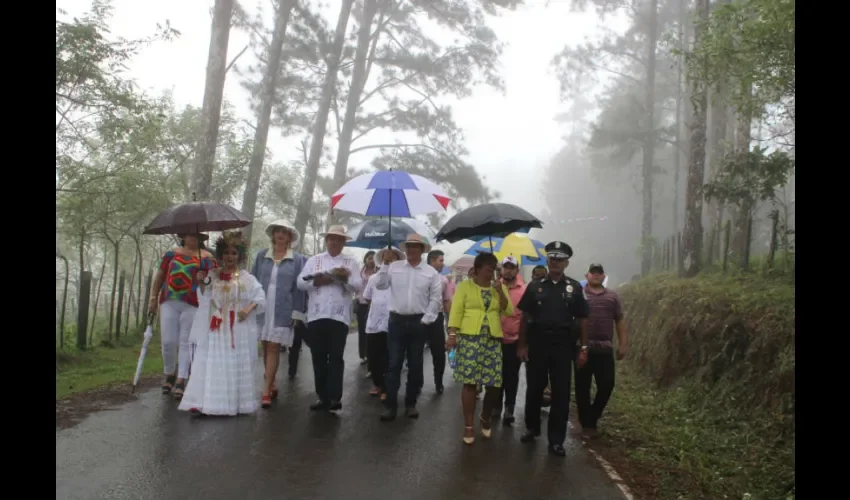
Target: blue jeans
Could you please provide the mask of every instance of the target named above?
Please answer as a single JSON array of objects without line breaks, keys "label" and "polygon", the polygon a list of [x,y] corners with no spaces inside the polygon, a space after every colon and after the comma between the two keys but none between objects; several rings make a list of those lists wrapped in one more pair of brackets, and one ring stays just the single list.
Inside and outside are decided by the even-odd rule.
[{"label": "blue jeans", "polygon": [[423,364],[424,345],[427,337],[427,327],[421,323],[422,315],[399,315],[391,312],[389,323],[389,331],[387,337],[389,364],[386,380],[386,387],[387,397],[384,403],[388,409],[397,409],[397,396],[400,386],[401,371],[406,357],[408,364],[408,369],[405,399],[405,408],[415,407],[418,396],[424,383]]}]

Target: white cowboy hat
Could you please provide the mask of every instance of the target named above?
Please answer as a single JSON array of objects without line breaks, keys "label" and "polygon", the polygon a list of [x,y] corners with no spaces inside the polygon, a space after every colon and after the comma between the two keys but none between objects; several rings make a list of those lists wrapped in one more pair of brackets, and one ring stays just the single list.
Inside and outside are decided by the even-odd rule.
[{"label": "white cowboy hat", "polygon": [[384,260],[383,255],[384,257],[384,252],[390,251],[396,254],[399,260],[404,260],[406,257],[404,253],[399,248],[395,247],[385,248],[378,251],[375,256],[375,261],[380,265]]},{"label": "white cowboy hat", "polygon": [[271,238],[275,228],[282,228],[287,230],[292,233],[292,241],[290,242],[290,246],[295,247],[300,240],[300,234],[295,228],[288,220],[284,219],[277,219],[267,225],[265,229],[265,233]]},{"label": "white cowboy hat", "polygon": [[343,225],[333,225],[328,228],[328,231],[320,234],[320,237],[324,238],[328,236],[339,236],[344,237],[348,241],[352,240],[352,237],[347,234]]},{"label": "white cowboy hat", "polygon": [[408,235],[408,236],[404,242],[400,244],[400,248],[403,252],[407,253],[407,244],[419,244],[424,246],[423,253],[427,253],[431,251],[431,246],[426,238],[416,233],[413,233]]}]

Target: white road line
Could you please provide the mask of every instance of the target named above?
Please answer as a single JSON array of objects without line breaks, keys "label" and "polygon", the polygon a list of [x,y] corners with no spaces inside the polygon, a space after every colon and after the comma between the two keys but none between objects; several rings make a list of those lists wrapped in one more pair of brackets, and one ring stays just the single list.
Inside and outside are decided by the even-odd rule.
[{"label": "white road line", "polygon": [[599,463],[605,472],[616,486],[618,487],[626,500],[634,500],[634,497],[625,482],[608,461],[606,460],[598,453],[590,447],[585,439],[582,439],[583,444]]}]

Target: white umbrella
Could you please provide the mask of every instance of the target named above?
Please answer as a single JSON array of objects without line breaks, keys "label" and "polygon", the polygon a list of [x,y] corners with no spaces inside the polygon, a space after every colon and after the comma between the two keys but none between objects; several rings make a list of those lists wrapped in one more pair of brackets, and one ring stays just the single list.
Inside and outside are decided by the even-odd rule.
[{"label": "white umbrella", "polygon": [[150,314],[148,318],[149,321],[144,333],[144,339],[136,369],[131,393],[135,391],[136,386],[138,385],[143,368],[145,358],[148,350],[148,346],[153,336],[153,331],[152,327],[154,318],[154,314]]}]

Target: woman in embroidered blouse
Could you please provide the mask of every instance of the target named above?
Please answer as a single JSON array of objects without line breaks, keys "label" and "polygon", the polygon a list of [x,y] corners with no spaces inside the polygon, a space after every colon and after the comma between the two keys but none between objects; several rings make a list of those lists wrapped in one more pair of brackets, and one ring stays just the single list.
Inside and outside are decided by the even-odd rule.
[{"label": "woman in embroidered blouse", "polygon": [[377,270],[375,263],[375,252],[370,250],[365,255],[363,259],[363,266],[360,273],[363,289],[358,294],[358,301],[356,313],[358,328],[358,354],[361,360],[361,364],[368,362],[367,336],[366,327],[367,319],[369,315],[370,303],[362,296],[369,279]]},{"label": "woman in embroidered blouse", "polygon": [[246,271],[240,271],[239,267],[246,259],[247,255],[241,233],[224,233],[216,242],[216,257],[222,262],[222,267],[207,273],[203,271],[198,271],[199,289],[199,308],[191,329],[191,341],[196,347],[192,365],[192,375],[178,409],[196,414],[221,415],[235,415],[255,412],[258,407],[258,389],[254,369],[256,360],[257,324],[254,315],[262,313],[266,302],[265,293],[256,278]]},{"label": "woman in embroidered blouse", "polygon": [[[292,347],[296,326],[301,327],[305,319],[306,307],[306,293],[298,289],[296,285],[297,278],[307,258],[291,249],[299,242],[300,234],[287,220],[279,219],[268,225],[265,230],[271,241],[271,247],[260,251],[255,258],[251,272],[260,282],[266,294],[267,304],[265,313],[257,315],[263,349],[263,358],[265,370],[265,382],[262,399],[262,408],[269,408],[278,395],[276,377],[279,365],[281,346]],[[294,375],[292,354],[290,360],[290,375]]]},{"label": "woman in embroidered blouse", "polygon": [[494,281],[494,273],[499,262],[492,253],[481,253],[475,258],[472,276],[458,285],[452,304],[449,321],[449,332],[446,345],[447,349],[456,349],[456,366],[454,370],[454,380],[463,384],[462,395],[462,405],[465,430],[463,440],[466,444],[474,444],[474,416],[478,387],[484,386],[485,394],[480,417],[482,434],[486,439],[491,436],[491,416],[500,399],[502,380],[502,345],[501,315],[512,315],[513,307],[504,286]]},{"label": "woman in embroidered blouse", "polygon": [[208,270],[215,268],[217,264],[212,255],[204,249],[202,242],[208,239],[204,234],[180,234],[180,246],[164,253],[152,289],[149,305],[149,313],[160,313],[162,356],[166,379],[162,387],[162,394],[173,394],[176,399],[181,399],[184,393],[186,380],[189,376],[189,368],[192,352],[189,335],[198,305],[197,292],[198,284],[196,276],[199,269]]},{"label": "woman in embroidered blouse", "polygon": [[[390,287],[380,290],[375,287],[377,278],[373,272],[362,293],[362,298],[368,303],[368,316],[364,321],[364,326],[367,339],[367,353],[368,367],[373,383],[373,389],[368,393],[372,396],[380,396],[382,401],[386,399],[385,384],[385,378],[388,367],[388,352],[387,339],[390,310]],[[379,251],[375,257],[378,262],[385,262],[385,252],[390,252],[386,257],[386,262],[392,262],[406,258],[404,253],[395,247]]]}]

